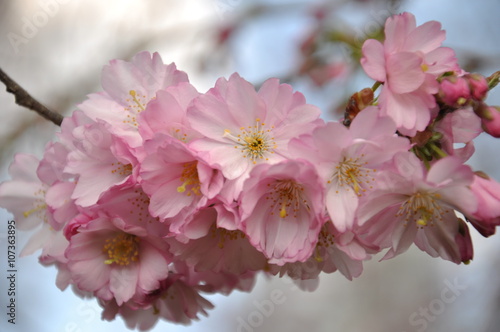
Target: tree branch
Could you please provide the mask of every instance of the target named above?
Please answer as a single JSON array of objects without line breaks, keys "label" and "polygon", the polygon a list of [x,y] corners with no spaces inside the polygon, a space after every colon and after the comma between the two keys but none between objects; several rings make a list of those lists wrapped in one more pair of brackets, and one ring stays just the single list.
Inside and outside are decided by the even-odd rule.
[{"label": "tree branch", "polygon": [[61,125],[63,118],[61,114],[54,112],[50,110],[35,99],[25,90],[20,86],[13,80],[0,68],[0,81],[4,83],[6,87],[6,91],[14,94],[15,98],[16,104],[27,108],[36,112],[43,117],[48,120],[59,126]]}]

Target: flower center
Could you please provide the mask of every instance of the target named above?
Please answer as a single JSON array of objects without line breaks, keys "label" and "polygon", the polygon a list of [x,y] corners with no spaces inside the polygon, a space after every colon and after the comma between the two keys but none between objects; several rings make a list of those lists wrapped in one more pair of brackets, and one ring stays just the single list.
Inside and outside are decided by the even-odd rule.
[{"label": "flower center", "polygon": [[179,140],[184,143],[187,143],[188,139],[188,134],[185,133],[184,130],[183,130],[179,128],[171,128],[170,132],[172,136],[173,137]]},{"label": "flower center", "polygon": [[220,249],[223,249],[226,242],[226,240],[237,240],[241,238],[242,239],[246,237],[245,233],[242,232],[238,230],[228,230],[223,228],[219,228],[214,225],[212,225],[211,230],[211,237],[214,238],[219,238],[219,241],[217,245]]},{"label": "flower center", "polygon": [[315,250],[314,257],[317,262],[322,262],[324,259],[324,254],[326,249],[335,244],[335,237],[328,229],[327,224],[324,224],[322,227],[318,237],[318,241],[316,245]]},{"label": "flower center", "polygon": [[35,213],[37,217],[45,221],[47,221],[47,217],[45,213],[46,211],[47,205],[45,202],[45,198],[46,190],[42,189],[38,189],[34,194],[35,198],[35,200],[33,203],[32,209],[23,212],[23,217],[28,218],[31,214]]},{"label": "flower center", "polygon": [[243,158],[249,158],[255,165],[258,160],[269,160],[266,156],[268,153],[272,154],[274,153],[273,149],[277,147],[276,143],[271,135],[272,130],[275,127],[273,126],[266,130],[266,124],[259,118],[257,118],[254,126],[240,127],[240,134],[233,135],[228,128],[224,130],[223,137],[224,137],[236,143],[235,148],[241,151]]},{"label": "flower center", "polygon": [[137,120],[137,116],[140,112],[144,111],[146,106],[147,102],[145,101],[146,97],[145,95],[138,95],[135,90],[130,90],[128,94],[132,97],[126,99],[128,106],[124,108],[127,113],[126,118],[123,123],[132,125],[136,127],[138,126]]},{"label": "flower center", "polygon": [[[279,208],[279,216],[284,219],[291,214],[295,219],[300,209],[305,207],[309,211],[310,209],[307,200],[302,198],[303,187],[292,180],[277,180],[272,184],[272,188],[268,196],[266,196],[266,200],[271,200],[271,215],[274,215],[274,210]],[[267,185],[271,188],[271,183]]]},{"label": "flower center", "polygon": [[115,168],[111,170],[112,175],[113,174],[117,174],[123,176],[128,176],[132,174],[132,170],[133,168],[131,164],[124,164],[120,162],[110,164]]},{"label": "flower center", "polygon": [[127,199],[127,206],[130,208],[129,213],[130,220],[136,220],[140,222],[144,222],[149,224],[159,220],[159,218],[154,218],[149,214],[148,209],[150,202],[150,198],[140,189],[135,189],[132,194]]},{"label": "flower center", "polygon": [[107,265],[115,263],[121,266],[126,266],[133,262],[137,261],[139,253],[138,250],[138,245],[140,241],[136,236],[129,234],[124,233],[120,233],[114,237],[106,239],[105,244],[103,248],[103,252],[107,253],[108,259],[103,262]]},{"label": "flower center", "polygon": [[423,228],[429,225],[433,227],[435,222],[443,220],[442,214],[450,212],[447,208],[445,211],[438,201],[440,194],[421,192],[417,192],[408,198],[402,205],[395,217],[404,217],[404,225],[406,226],[409,222],[415,224],[417,228]]},{"label": "flower center", "polygon": [[192,193],[196,195],[200,195],[200,183],[197,170],[197,160],[192,162],[184,163],[183,165],[183,169],[180,180],[183,184],[176,188],[179,193],[184,193],[185,191],[187,196],[191,196]]},{"label": "flower center", "polygon": [[[344,189],[344,187],[348,187],[347,190],[352,189],[359,197],[366,191],[366,187],[373,188],[369,184],[374,181],[374,178],[369,174],[377,171],[376,170],[363,167],[368,162],[362,162],[357,158],[345,158],[337,165],[331,179],[327,183],[335,182],[338,188]],[[364,153],[360,156],[363,157]]]}]

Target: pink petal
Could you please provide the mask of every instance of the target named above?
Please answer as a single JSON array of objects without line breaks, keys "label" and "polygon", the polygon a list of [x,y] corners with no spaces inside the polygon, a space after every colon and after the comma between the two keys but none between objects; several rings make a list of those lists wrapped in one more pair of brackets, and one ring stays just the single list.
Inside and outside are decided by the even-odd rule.
[{"label": "pink petal", "polygon": [[55,232],[51,229],[49,225],[43,224],[41,228],[34,234],[30,237],[28,241],[25,245],[20,254],[20,257],[22,257],[33,254],[36,251],[42,248],[51,238]]},{"label": "pink petal", "polygon": [[116,301],[118,305],[122,305],[122,304],[130,299],[134,295],[136,291],[136,287],[138,279],[138,275],[139,263],[133,263],[126,266],[115,267],[111,268],[109,283],[109,289],[113,294]]},{"label": "pink petal", "polygon": [[384,82],[386,81],[386,75],[384,47],[378,40],[370,39],[366,40],[362,47],[363,56],[360,61],[363,68],[367,75],[371,78],[377,81]]},{"label": "pink petal", "polygon": [[428,66],[426,73],[436,76],[448,71],[459,71],[460,69],[457,61],[455,52],[453,49],[445,47],[440,47],[430,52],[424,56],[424,61]]},{"label": "pink petal", "polygon": [[405,41],[404,51],[428,53],[432,51],[441,46],[442,43],[445,39],[445,31],[441,29],[441,24],[436,21],[429,21],[415,28],[407,37]]},{"label": "pink petal", "polygon": [[422,59],[414,53],[406,52],[400,52],[388,57],[387,64],[388,78],[387,82],[389,87],[394,93],[399,94],[411,92],[419,88],[425,80],[425,75],[421,67]]},{"label": "pink petal", "polygon": [[384,32],[385,32],[385,40],[384,45],[386,54],[391,54],[400,51],[402,51],[407,37],[416,27],[416,21],[414,15],[406,12],[401,14],[390,17],[386,20]]},{"label": "pink petal", "polygon": [[472,183],[473,177],[472,171],[469,166],[463,165],[462,161],[458,158],[451,156],[447,157],[439,160],[432,166],[427,175],[427,181],[437,185],[441,183],[449,181],[453,178],[455,185],[459,185],[458,181],[462,182],[464,186]]},{"label": "pink petal", "polygon": [[140,268],[138,272],[139,274],[138,285],[142,290],[149,291],[158,288],[159,281],[167,278],[169,270],[169,263],[160,252],[159,249],[149,244],[141,245],[140,260]]},{"label": "pink petal", "polygon": [[332,186],[327,192],[326,203],[328,212],[331,219],[336,228],[340,232],[344,232],[352,228],[354,223],[355,213],[358,206],[358,197],[351,188],[347,189],[337,188]]}]

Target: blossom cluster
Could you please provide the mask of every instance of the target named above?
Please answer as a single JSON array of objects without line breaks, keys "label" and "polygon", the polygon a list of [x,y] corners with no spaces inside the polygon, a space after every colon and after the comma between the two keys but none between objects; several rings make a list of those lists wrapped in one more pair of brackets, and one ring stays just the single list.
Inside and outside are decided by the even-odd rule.
[{"label": "blossom cluster", "polygon": [[29,255],[41,249],[40,263],[58,267],[57,287],[64,289],[70,285],[97,298],[103,309],[103,318],[109,320],[121,315],[129,327],[149,329],[160,319],[186,324],[213,306],[201,295],[208,293],[228,294],[234,290],[251,291],[257,273],[287,276],[301,283],[338,270],[349,280],[362,274],[363,262],[382,251],[386,260],[404,252],[413,244],[431,256],[466,264],[473,258],[469,224],[485,236],[491,236],[500,222],[500,184],[464,164],[474,152],[473,139],[484,131],[496,137],[500,136],[499,111],[484,102],[492,80],[460,69],[453,50],[441,46],[446,34],[436,21],[417,26],[413,15],[405,13],[387,19],[384,41],[366,40],[360,65],[376,84],[351,96],[343,121],[325,123],[318,108],[306,103],[304,96],[276,79],[267,80],[257,89],[237,74],[218,79],[214,87],[203,94],[190,84],[187,75],[173,64],[165,65],[157,53],[140,52],[130,61],[114,60],[102,70],[102,92],[91,94],[70,117],[64,118],[58,140],[47,144],[42,160],[27,154],[17,154],[10,168],[11,180],[0,184],[0,205],[13,212],[20,230],[37,229],[20,255]]}]

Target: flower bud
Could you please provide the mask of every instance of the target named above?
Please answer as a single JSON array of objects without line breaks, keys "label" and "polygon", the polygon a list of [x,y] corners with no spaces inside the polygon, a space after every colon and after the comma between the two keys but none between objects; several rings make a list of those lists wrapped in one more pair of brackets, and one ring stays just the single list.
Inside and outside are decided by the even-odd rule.
[{"label": "flower bud", "polygon": [[468,265],[473,258],[474,253],[469,230],[464,220],[458,218],[459,226],[459,230],[458,234],[456,234],[455,238],[455,242],[457,243],[461,258],[462,263]]},{"label": "flower bud", "polygon": [[373,102],[374,96],[373,90],[370,88],[365,88],[360,91],[353,94],[350,98],[346,107],[344,115],[344,125],[349,126],[352,121],[357,115],[359,112],[368,106]]},{"label": "flower bud", "polygon": [[324,85],[334,79],[346,74],[348,70],[346,63],[338,62],[340,63],[334,63],[323,65],[319,65],[314,67],[310,69],[307,73],[315,85],[320,87]]},{"label": "flower bud", "polygon": [[469,86],[468,82],[464,77],[448,76],[443,79],[440,84],[440,88],[438,94],[441,100],[446,104],[450,106],[461,106],[465,104],[469,100],[471,95]]},{"label": "flower bud", "polygon": [[467,80],[468,81],[471,95],[472,98],[476,100],[482,100],[486,97],[488,90],[488,84],[484,76],[483,76],[479,74],[475,73],[473,74],[468,74],[464,76]]},{"label": "flower bud", "polygon": [[500,138],[500,107],[488,106],[482,113],[481,117],[482,123],[482,127],[485,132],[496,138]]}]

